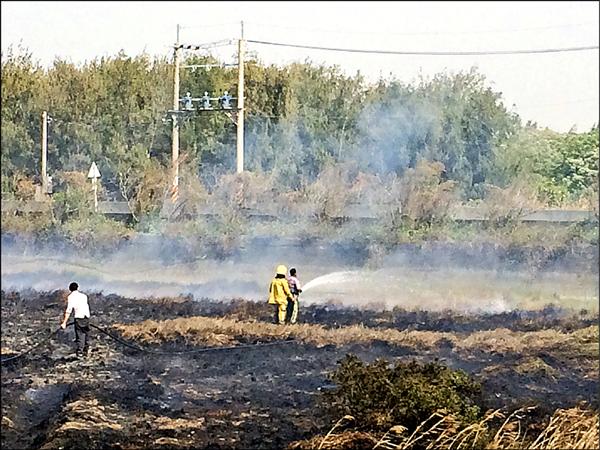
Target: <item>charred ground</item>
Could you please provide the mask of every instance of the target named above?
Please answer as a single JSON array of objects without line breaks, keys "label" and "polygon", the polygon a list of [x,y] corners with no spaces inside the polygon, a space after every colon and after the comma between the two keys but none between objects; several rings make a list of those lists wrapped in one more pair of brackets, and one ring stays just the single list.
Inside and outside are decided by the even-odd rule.
[{"label": "charred ground", "polygon": [[[572,312],[551,306],[539,311],[521,311],[492,315],[462,315],[450,312],[427,312],[359,310],[332,305],[315,305],[302,308],[302,318],[308,331],[326,329],[341,333],[356,325],[364,326],[367,341],[340,344],[299,342],[277,346],[182,355],[151,355],[128,349],[100,333],[93,332],[93,352],[88,360],[73,360],[72,331],[62,332],[30,355],[2,366],[2,447],[13,448],[284,448],[292,442],[326,432],[335,420],[318,407],[321,389],[329,386],[328,374],[336,367],[336,362],[351,352],[367,362],[379,358],[394,360],[442,361],[450,367],[463,369],[482,382],[486,406],[493,408],[538,404],[541,415],[585,401],[594,404],[598,387],[597,318],[585,311]],[[106,328],[118,323],[133,326],[147,320],[171,323],[182,318],[196,318],[200,321],[224,318],[240,322],[240,333],[228,338],[236,345],[266,340],[242,332],[249,322],[261,324],[272,319],[267,305],[237,299],[230,302],[196,301],[188,297],[138,300],[113,295],[89,294],[95,323]],[[64,292],[2,292],[2,353],[17,352],[46,337],[58,324],[63,308]],[[398,330],[412,330],[424,339],[434,337],[431,345],[400,343],[382,338],[367,340],[370,329],[392,333]],[[152,343],[141,340],[135,343],[161,350],[195,348],[192,341],[177,336]],[[526,351],[501,343],[509,333],[513,341],[522,337]],[[451,339],[437,336],[448,332]]]}]

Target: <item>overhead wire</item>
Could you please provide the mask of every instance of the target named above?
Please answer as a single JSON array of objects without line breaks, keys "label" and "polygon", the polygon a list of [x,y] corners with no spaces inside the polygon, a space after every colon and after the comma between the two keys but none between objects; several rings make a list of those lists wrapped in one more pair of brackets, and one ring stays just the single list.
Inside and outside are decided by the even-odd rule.
[{"label": "overhead wire", "polygon": [[247,42],[261,45],[265,45],[316,50],[341,52],[352,53],[375,54],[396,55],[433,56],[475,56],[498,55],[535,54],[582,51],[600,49],[598,45],[557,48],[535,49],[503,50],[477,51],[412,51],[390,50],[364,49],[359,49],[321,46],[302,44],[295,44],[279,42],[248,39]]},{"label": "overhead wire", "polygon": [[224,22],[226,23],[204,25],[206,24],[200,25],[179,25],[180,30],[183,29],[196,29],[200,28],[204,29],[215,28],[226,26],[235,25],[239,25],[239,22]]},{"label": "overhead wire", "polygon": [[179,44],[178,46],[184,50],[189,50],[185,47],[192,47],[192,50],[204,50],[231,45],[235,43],[235,39],[228,38],[230,39],[223,39],[203,44]]}]

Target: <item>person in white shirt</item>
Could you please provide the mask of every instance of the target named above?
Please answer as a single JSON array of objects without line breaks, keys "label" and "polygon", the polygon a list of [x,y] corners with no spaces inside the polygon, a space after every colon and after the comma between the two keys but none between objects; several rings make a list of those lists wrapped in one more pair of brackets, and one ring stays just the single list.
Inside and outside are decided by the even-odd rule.
[{"label": "person in white shirt", "polygon": [[67,306],[65,311],[64,318],[61,324],[61,328],[65,329],[72,310],[73,311],[75,331],[75,341],[77,345],[76,355],[89,354],[89,322],[90,314],[88,300],[88,296],[78,291],[79,286],[76,282],[72,282],[69,286],[70,294],[67,300]]}]

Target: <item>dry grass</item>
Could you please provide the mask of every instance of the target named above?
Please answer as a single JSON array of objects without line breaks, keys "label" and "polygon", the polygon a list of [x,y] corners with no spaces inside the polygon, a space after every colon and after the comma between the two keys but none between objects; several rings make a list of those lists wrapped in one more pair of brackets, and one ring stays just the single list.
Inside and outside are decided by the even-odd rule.
[{"label": "dry grass", "polygon": [[[46,449],[62,448],[66,439],[76,439],[79,432],[91,439],[100,442],[108,436],[115,438],[119,436],[128,436],[129,442],[123,442],[123,448],[140,449],[146,445],[139,437],[148,438],[148,434],[153,433],[150,441],[156,446],[164,445],[170,447],[195,448],[194,435],[197,430],[204,429],[206,419],[202,417],[174,418],[159,416],[140,410],[133,413],[122,410],[117,404],[102,404],[95,398],[90,399],[81,399],[68,403],[62,411],[64,418],[57,423],[57,428],[50,433],[51,439],[41,448]],[[7,418],[3,418],[3,427],[13,423]]]},{"label": "dry grass", "polygon": [[69,432],[73,430],[84,430],[87,432],[109,430],[121,431],[124,427],[120,424],[121,418],[116,408],[99,404],[97,399],[91,400],[79,400],[69,403],[65,408],[64,413],[69,419],[56,430],[57,434]]},{"label": "dry grass", "polygon": [[[517,410],[508,416],[500,410],[490,411],[478,422],[462,427],[454,416],[445,414],[441,411],[434,414],[425,421],[413,432],[409,434],[406,428],[400,425],[394,426],[379,438],[369,433],[346,430],[336,433],[343,423],[351,423],[352,416],[347,416],[340,420],[324,438],[318,436],[306,441],[296,442],[289,446],[289,450],[329,449],[343,450],[369,448],[385,450],[409,450],[419,448],[430,450],[454,450],[484,448],[490,450],[505,449],[509,450],[596,449],[600,446],[599,426],[599,412],[580,407],[556,411],[547,424],[540,427],[527,427],[524,423],[528,413],[536,408],[530,407]],[[537,428],[543,431],[530,432]]]},{"label": "dry grass", "polygon": [[572,354],[598,358],[598,326],[594,325],[570,333],[566,333],[552,329],[532,332],[517,332],[502,328],[488,331],[480,331],[464,335],[456,333],[425,331],[403,331],[395,329],[371,328],[358,325],[329,329],[320,325],[304,324],[281,326],[264,322],[244,321],[227,318],[213,318],[197,316],[161,321],[149,320],[133,324],[118,324],[114,326],[125,338],[138,340],[145,343],[158,344],[165,342],[181,341],[196,345],[222,346],[251,341],[270,341],[278,339],[295,339],[301,342],[321,347],[327,345],[366,344],[377,341],[424,350],[435,349],[442,341],[451,343],[456,351],[477,349],[488,352],[518,353],[524,356],[533,355],[540,351],[557,350],[568,350]]},{"label": "dry grass", "polygon": [[549,365],[539,357],[527,357],[520,360],[518,364],[516,364],[514,369],[517,373],[525,375],[534,375],[546,377],[554,380],[558,374],[558,370]]},{"label": "dry grass", "polygon": [[202,428],[204,426],[205,420],[204,418],[190,419],[174,419],[167,417],[162,416],[156,418],[153,423],[154,427],[159,430],[194,430]]},{"label": "dry grass", "polygon": [[156,446],[164,446],[167,448],[175,448],[179,447],[189,449],[192,444],[193,446],[193,441],[189,439],[175,438],[166,437],[162,437],[154,440],[153,445]]},{"label": "dry grass", "polygon": [[10,418],[6,416],[2,416],[1,423],[1,425],[3,429],[10,428],[15,428],[15,424],[14,423]]},{"label": "dry grass", "polygon": [[342,428],[355,420],[352,416],[346,415],[336,423],[332,429],[328,432],[326,436],[317,436],[309,440],[295,442],[289,445],[287,450],[333,450],[342,449],[349,450],[370,449],[377,444],[377,439],[371,434],[365,432],[355,431],[345,431],[335,432],[338,428]]},{"label": "dry grass", "polygon": [[555,413],[546,429],[539,435],[529,448],[533,450],[542,449],[596,449],[600,448],[599,429],[599,413],[580,408],[573,408],[565,410],[559,410]]},{"label": "dry grass", "polygon": [[456,343],[457,347],[466,349],[477,348],[485,351],[527,353],[536,352],[543,349],[559,348],[578,349],[584,353],[598,354],[598,326],[595,325],[581,329],[571,333],[566,333],[553,329],[549,329],[532,332],[518,332],[503,328],[473,333],[464,339]]},{"label": "dry grass", "polygon": [[137,324],[119,324],[114,326],[126,338],[139,340],[146,343],[161,343],[170,341],[183,340],[191,344],[204,345],[230,345],[236,342],[257,340],[266,341],[292,338],[302,342],[318,346],[331,345],[342,345],[352,343],[368,343],[378,340],[401,345],[433,347],[442,339],[451,337],[450,333],[419,332],[369,328],[357,325],[332,329],[328,329],[320,325],[304,324],[281,326],[264,322],[242,321],[234,319],[202,317],[198,316],[161,321],[148,320]]}]

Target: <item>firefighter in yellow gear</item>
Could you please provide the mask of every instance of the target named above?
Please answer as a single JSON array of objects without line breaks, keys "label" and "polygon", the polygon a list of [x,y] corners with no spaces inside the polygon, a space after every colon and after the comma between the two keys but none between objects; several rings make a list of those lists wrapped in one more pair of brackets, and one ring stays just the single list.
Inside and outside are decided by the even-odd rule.
[{"label": "firefighter in yellow gear", "polygon": [[279,265],[276,269],[276,276],[271,282],[269,290],[269,296],[268,303],[276,306],[275,311],[276,311],[275,316],[277,323],[281,324],[285,324],[288,301],[294,299],[290,290],[288,281],[286,277],[287,273],[287,267],[283,265]]}]

